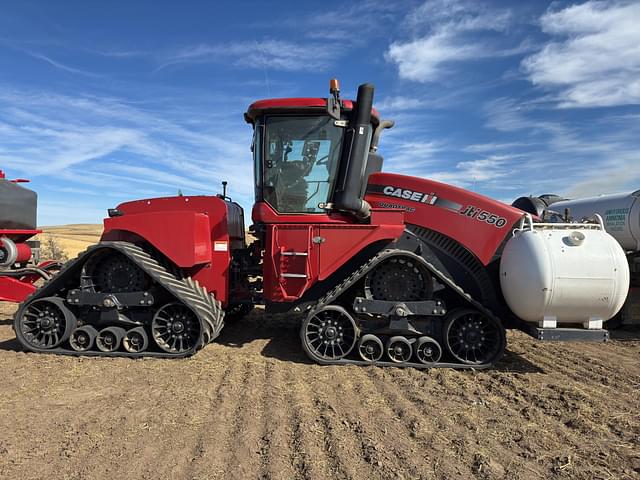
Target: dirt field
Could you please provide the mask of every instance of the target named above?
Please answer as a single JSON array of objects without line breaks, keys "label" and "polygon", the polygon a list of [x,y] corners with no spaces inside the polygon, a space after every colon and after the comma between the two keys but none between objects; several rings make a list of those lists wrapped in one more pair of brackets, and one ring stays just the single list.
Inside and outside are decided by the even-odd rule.
[{"label": "dirt field", "polygon": [[640,330],[618,333],[615,340],[605,345],[561,345],[537,344],[521,334],[510,334],[509,353],[496,370],[484,372],[316,366],[307,361],[290,324],[266,329],[260,311],[226,329],[219,340],[188,360],[85,359],[21,353],[9,325],[13,306],[3,304],[0,316],[0,479],[226,478],[319,479],[337,478],[514,479],[552,478],[603,479],[640,478]]}]

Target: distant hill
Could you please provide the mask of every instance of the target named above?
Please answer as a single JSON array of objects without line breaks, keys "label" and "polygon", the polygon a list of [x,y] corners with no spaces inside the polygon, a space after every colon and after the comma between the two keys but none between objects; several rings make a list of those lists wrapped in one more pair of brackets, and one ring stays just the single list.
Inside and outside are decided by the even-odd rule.
[{"label": "distant hill", "polygon": [[47,242],[52,238],[55,243],[66,255],[70,259],[75,258],[79,252],[84,251],[88,246],[99,242],[103,227],[101,224],[68,224],[70,225],[50,226],[39,227],[44,231],[38,237],[42,245],[42,258],[45,259],[47,255]]}]

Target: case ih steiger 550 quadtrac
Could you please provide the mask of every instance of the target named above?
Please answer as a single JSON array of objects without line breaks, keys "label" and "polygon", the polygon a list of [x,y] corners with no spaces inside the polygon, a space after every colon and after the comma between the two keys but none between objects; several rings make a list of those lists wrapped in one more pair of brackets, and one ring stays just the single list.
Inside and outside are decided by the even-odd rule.
[{"label": "case ih steiger 550 quadtrac", "polygon": [[426,368],[442,366],[483,368],[494,364],[505,350],[505,328],[520,327],[544,340],[575,339],[605,340],[608,334],[601,325],[621,308],[628,288],[629,274],[623,250],[604,230],[602,223],[544,224],[530,214],[475,193],[426,179],[381,172],[383,158],[377,153],[380,133],[394,124],[381,119],[372,107],[373,85],[360,85],[356,102],[340,100],[337,82],[332,81],[330,98],[300,98],[257,101],[250,106],[244,117],[254,128],[255,203],[252,212],[254,243],[245,244],[243,209],[224,195],[156,198],[124,203],[109,211],[100,243],[89,248],[20,306],[13,325],[19,341],[30,351],[82,355],[185,357],[194,353],[220,335],[224,316],[239,317],[260,301],[268,312],[301,315],[300,336],[303,349],[316,362],[327,364],[375,364]]},{"label": "case ih steiger 550 quadtrac", "polygon": [[8,180],[0,169],[0,301],[21,302],[36,290],[35,283],[41,279],[49,279],[52,273],[60,267],[59,262],[49,261],[39,262],[39,241],[30,239],[41,232],[36,227],[36,204],[37,198],[36,193],[19,185],[29,181],[24,179]]}]

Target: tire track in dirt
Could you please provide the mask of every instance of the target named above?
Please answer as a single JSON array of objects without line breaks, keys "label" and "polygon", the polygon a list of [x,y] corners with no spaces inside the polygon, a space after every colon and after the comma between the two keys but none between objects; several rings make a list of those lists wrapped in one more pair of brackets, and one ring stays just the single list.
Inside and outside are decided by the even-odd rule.
[{"label": "tire track in dirt", "polygon": [[231,471],[234,478],[241,478],[232,466],[238,459],[238,451],[243,450],[247,447],[243,442],[241,426],[243,412],[250,398],[247,394],[247,388],[249,384],[254,383],[257,375],[254,365],[253,352],[259,348],[257,340],[247,347],[247,357],[241,358],[229,357],[225,347],[217,346],[221,351],[216,360],[220,357],[227,358],[228,366],[213,396],[207,399],[208,403],[206,412],[200,419],[201,424],[194,447],[192,460],[185,472],[185,478],[222,478]]},{"label": "tire track in dirt", "polygon": [[320,428],[316,421],[317,415],[313,407],[313,401],[305,378],[300,374],[301,370],[298,365],[288,369],[285,382],[289,389],[290,396],[288,400],[292,410],[291,423],[292,438],[291,447],[292,452],[291,461],[296,470],[296,478],[308,479],[317,478],[334,478],[334,473],[331,469],[331,463],[325,448],[325,443],[321,437]]},{"label": "tire track in dirt", "polygon": [[[602,430],[599,414],[591,415],[598,410],[588,410],[582,414],[578,408],[574,414],[562,401],[564,392],[569,391],[550,383],[550,389],[561,392],[557,402],[549,402],[545,397],[542,405],[539,397],[529,395],[522,404],[514,403],[511,394],[516,393],[535,391],[532,385],[518,385],[518,380],[528,380],[519,373],[508,376],[491,372],[465,372],[459,374],[461,391],[472,392],[481,401],[467,399],[466,405],[461,405],[460,413],[456,418],[456,425],[474,426],[484,432],[484,440],[488,451],[498,451],[502,448],[519,451],[522,456],[538,455],[547,450],[545,444],[559,441],[565,451],[569,451],[592,472],[606,473],[606,465],[590,456],[581,456],[586,441],[594,430]],[[394,373],[393,378],[399,386],[398,390],[410,401],[426,413],[431,409],[425,404],[433,398],[423,398],[421,389],[410,388],[414,385],[413,372],[407,371]],[[511,419],[515,425],[523,416],[535,422],[552,427],[554,433],[551,438],[544,427],[531,438],[527,438],[527,427],[524,431],[499,428]],[[524,465],[521,459],[516,458],[505,467],[511,479]],[[484,398],[489,399],[493,412],[500,411],[503,418],[497,419],[492,411],[485,408]],[[548,471],[555,467],[551,463],[547,462]],[[499,384],[497,390],[488,380]],[[593,447],[596,451],[601,446],[594,443]],[[453,374],[455,372],[442,372],[442,375]],[[498,470],[502,472],[502,467],[498,465]]]},{"label": "tire track in dirt", "polygon": [[378,453],[379,448],[363,426],[363,419],[354,413],[361,404],[358,395],[348,393],[354,390],[354,382],[359,382],[360,372],[359,367],[326,367],[314,369],[313,374],[308,373],[305,379],[307,384],[312,387],[314,405],[318,413],[323,432],[326,450],[332,453],[332,470],[341,474],[338,478],[375,478],[380,472],[380,468],[383,464]]},{"label": "tire track in dirt", "polygon": [[289,429],[291,413],[287,407],[285,390],[286,390],[282,365],[269,359],[265,369],[265,394],[262,399],[261,408],[264,413],[262,417],[261,434],[259,446],[259,452],[261,461],[259,479],[264,480],[283,478],[291,479],[296,477],[296,472],[293,467],[291,445],[292,433]]},{"label": "tire track in dirt", "polygon": [[261,428],[263,411],[255,409],[255,405],[260,405],[264,396],[264,370],[258,371],[254,362],[246,362],[244,366],[244,373],[238,395],[235,399],[236,405],[231,418],[226,419],[229,424],[229,433],[226,444],[227,459],[224,466],[222,478],[255,478],[260,470],[260,460],[257,455],[261,436]]},{"label": "tire track in dirt", "polygon": [[[447,416],[440,415],[436,417],[432,414],[437,408],[436,404],[429,409],[420,408],[405,398],[403,390],[393,380],[393,374],[398,373],[403,374],[406,369],[398,369],[388,373],[379,368],[373,367],[368,369],[367,376],[377,395],[385,401],[387,407],[397,422],[403,426],[406,436],[413,439],[427,454],[427,460],[433,475],[442,478],[449,478],[455,475],[471,476],[472,472],[459,468],[456,456],[461,456],[465,454],[464,445],[456,441],[460,427]],[[423,375],[429,375],[428,371],[419,371]]]},{"label": "tire track in dirt", "polygon": [[[206,386],[211,382],[220,385],[224,384],[230,372],[230,365],[208,369],[206,363],[199,360],[180,365],[170,360],[167,364],[149,364],[135,372],[141,375],[147,374],[152,377],[155,370],[162,370],[169,365],[171,369],[164,376],[161,382],[151,382],[136,393],[124,388],[122,402],[114,401],[110,402],[121,405],[124,417],[132,424],[133,430],[111,431],[108,437],[119,440],[112,443],[114,451],[110,456],[119,458],[133,476],[143,478],[155,478],[175,475],[187,471],[193,459],[197,458],[198,440],[197,432],[203,429],[202,409],[210,398],[207,394]],[[91,477],[98,476],[105,466],[98,463],[92,466]],[[129,420],[135,412],[137,422],[133,422]],[[176,404],[184,406],[180,408],[175,408]],[[143,417],[138,416],[142,408]],[[135,430],[135,424],[142,426]],[[139,448],[131,448],[136,444]]]},{"label": "tire track in dirt", "polygon": [[216,386],[211,396],[205,396],[205,400],[207,404],[203,413],[202,418],[194,436],[193,443],[188,456],[189,462],[185,469],[184,473],[185,477],[194,477],[193,473],[197,465],[204,461],[206,450],[206,445],[210,428],[208,420],[215,415],[217,405],[220,405],[223,401],[225,388],[227,388],[232,378],[236,364],[228,361],[214,382]]},{"label": "tire track in dirt", "polygon": [[[499,428],[499,425],[508,424],[511,418],[515,425],[521,417],[519,407],[513,403],[504,391],[492,393],[477,381],[477,377],[487,373],[466,371],[462,372],[442,371],[433,375],[431,392],[415,387],[417,373],[408,369],[403,371],[391,373],[392,382],[396,384],[394,401],[400,404],[405,411],[404,416],[412,415],[422,423],[421,430],[435,428],[440,430],[451,442],[450,448],[454,449],[457,457],[464,459],[466,464],[471,465],[471,472],[482,479],[484,475],[500,476],[504,472],[508,478],[530,478],[532,473],[544,478],[546,471],[526,465],[527,450],[517,443],[524,438],[521,433],[513,429]],[[460,396],[450,391],[437,389],[438,381],[451,376],[455,378]],[[448,414],[433,417],[430,413],[437,410],[447,402]],[[489,452],[499,452],[508,447],[514,455],[507,459]],[[477,441],[480,434],[482,441]]]},{"label": "tire track in dirt", "polygon": [[378,367],[352,367],[351,373],[343,377],[336,395],[338,407],[345,408],[345,412],[339,411],[341,417],[346,417],[351,425],[355,426],[350,433],[360,445],[360,453],[365,461],[373,466],[374,478],[388,478],[396,475],[408,478],[429,478],[431,470],[422,452],[428,446],[417,442],[411,430],[397,414],[392,403],[385,400],[380,401],[379,389],[370,378],[370,370]]},{"label": "tire track in dirt", "polygon": [[619,407],[625,407],[620,403],[620,399],[627,395],[633,395],[637,390],[634,386],[634,380],[639,376],[627,371],[622,376],[620,369],[614,365],[594,366],[591,359],[582,353],[578,354],[573,352],[551,351],[547,348],[535,348],[534,361],[552,377],[566,377],[563,383],[574,389],[580,387],[588,390],[588,398],[593,401],[599,403],[606,400],[609,404],[615,404]]}]

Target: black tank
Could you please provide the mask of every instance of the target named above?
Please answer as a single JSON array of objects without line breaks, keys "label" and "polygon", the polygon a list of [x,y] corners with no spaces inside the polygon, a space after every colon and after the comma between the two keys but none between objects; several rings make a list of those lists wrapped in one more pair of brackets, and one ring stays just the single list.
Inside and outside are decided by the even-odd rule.
[{"label": "black tank", "polygon": [[35,229],[37,224],[37,194],[29,189],[20,186],[7,180],[0,179],[0,229]]}]

